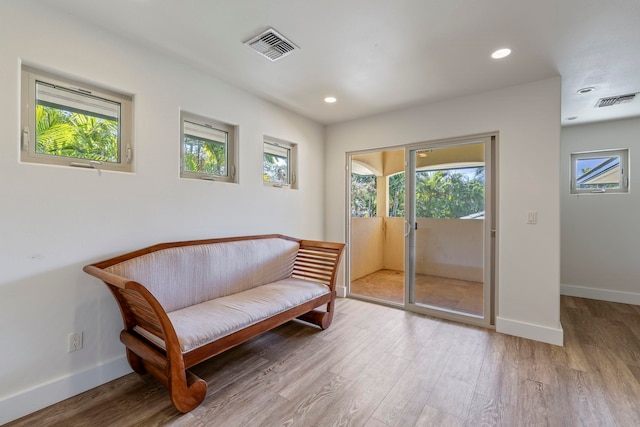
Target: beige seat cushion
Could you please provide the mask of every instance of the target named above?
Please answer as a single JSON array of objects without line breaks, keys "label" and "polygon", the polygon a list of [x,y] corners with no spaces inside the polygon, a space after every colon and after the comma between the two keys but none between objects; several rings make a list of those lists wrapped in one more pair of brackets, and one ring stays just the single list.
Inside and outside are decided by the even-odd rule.
[{"label": "beige seat cushion", "polygon": [[[329,289],[326,285],[301,279],[289,278],[227,296],[218,298],[168,313],[179,340],[182,352],[187,352],[201,346],[233,333],[246,327],[317,297],[329,293]],[[155,338],[155,342],[164,347],[164,343],[160,342],[154,337],[137,328],[138,331],[149,338]]]}]

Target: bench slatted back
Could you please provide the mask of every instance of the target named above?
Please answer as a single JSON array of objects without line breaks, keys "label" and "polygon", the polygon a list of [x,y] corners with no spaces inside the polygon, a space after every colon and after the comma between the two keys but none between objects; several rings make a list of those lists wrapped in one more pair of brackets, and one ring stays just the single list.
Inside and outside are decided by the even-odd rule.
[{"label": "bench slatted back", "polygon": [[119,296],[133,316],[135,317],[135,321],[131,325],[127,325],[128,328],[135,326],[139,326],[159,337],[160,339],[165,340],[165,337],[160,323],[152,308],[148,303],[138,292],[125,289],[117,289]]},{"label": "bench slatted back", "polygon": [[339,260],[344,245],[335,243],[308,241],[303,240],[298,251],[292,273],[292,277],[314,281],[326,284],[335,290],[335,278],[338,268],[337,264]]}]

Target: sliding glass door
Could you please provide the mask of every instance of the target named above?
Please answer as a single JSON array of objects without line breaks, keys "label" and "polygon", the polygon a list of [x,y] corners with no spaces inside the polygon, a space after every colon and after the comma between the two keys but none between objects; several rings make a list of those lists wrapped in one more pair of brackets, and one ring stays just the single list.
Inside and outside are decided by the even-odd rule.
[{"label": "sliding glass door", "polygon": [[418,144],[390,149],[366,151],[348,154],[349,206],[347,227],[348,251],[348,283],[347,292],[349,296],[418,312],[486,326],[493,323],[495,243],[495,164],[496,141],[493,135]]},{"label": "sliding glass door", "polygon": [[408,147],[406,151],[407,167],[405,179],[406,190],[405,237],[405,305],[410,310],[477,324],[487,325],[492,322],[494,232],[493,191],[494,180],[493,155],[495,142],[492,137],[484,137]]}]

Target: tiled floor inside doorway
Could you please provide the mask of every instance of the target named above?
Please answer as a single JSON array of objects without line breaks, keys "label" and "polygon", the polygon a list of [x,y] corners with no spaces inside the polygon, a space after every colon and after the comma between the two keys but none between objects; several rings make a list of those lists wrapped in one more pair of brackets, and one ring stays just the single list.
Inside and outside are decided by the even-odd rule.
[{"label": "tiled floor inside doorway", "polygon": [[[416,302],[469,314],[483,316],[483,284],[479,282],[473,282],[419,274],[416,278]],[[391,302],[402,303],[404,291],[404,272],[392,270],[380,270],[351,282],[350,292],[355,295],[366,296]]]}]

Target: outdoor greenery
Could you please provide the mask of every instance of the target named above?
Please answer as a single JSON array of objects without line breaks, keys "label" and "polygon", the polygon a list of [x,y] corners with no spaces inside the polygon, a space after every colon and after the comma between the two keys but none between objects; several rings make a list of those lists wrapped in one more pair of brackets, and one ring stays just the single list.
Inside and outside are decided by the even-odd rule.
[{"label": "outdoor greenery", "polygon": [[444,170],[416,172],[416,218],[459,218],[484,211],[484,167],[475,168],[473,177],[463,173],[459,170]]},{"label": "outdoor greenery", "polygon": [[[484,211],[484,167],[428,171],[416,171],[416,216],[420,218],[459,218]],[[389,217],[404,217],[405,182],[404,173],[399,173],[389,177]]]},{"label": "outdoor greenery", "polygon": [[284,157],[265,152],[264,155],[264,171],[263,180],[266,182],[289,184],[289,179],[287,175],[288,167],[288,159]]},{"label": "outdoor greenery", "polygon": [[351,188],[351,217],[375,217],[377,208],[377,192],[376,188],[377,184],[377,180],[375,175],[360,175],[352,173]]},{"label": "outdoor greenery", "polygon": [[190,172],[195,172],[226,176],[226,145],[221,142],[192,136],[185,133],[184,138],[184,170]]},{"label": "outdoor greenery", "polygon": [[402,172],[389,177],[388,183],[389,189],[388,188],[389,205],[389,217],[405,217],[405,209],[404,205],[405,201],[405,174]]},{"label": "outdoor greenery", "polygon": [[118,121],[111,120],[36,104],[36,153],[108,162],[118,162]]}]

